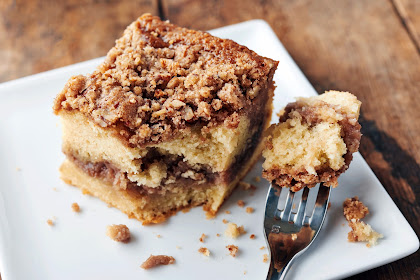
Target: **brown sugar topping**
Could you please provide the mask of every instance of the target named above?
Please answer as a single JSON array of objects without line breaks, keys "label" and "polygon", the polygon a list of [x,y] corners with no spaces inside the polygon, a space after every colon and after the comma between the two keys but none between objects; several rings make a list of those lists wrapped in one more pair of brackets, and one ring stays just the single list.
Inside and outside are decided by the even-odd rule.
[{"label": "brown sugar topping", "polygon": [[253,100],[259,93],[260,89],[266,88],[279,62],[259,56],[254,52],[230,40],[217,38],[205,32],[190,30],[162,21],[157,17],[145,14],[129,25],[120,39],[116,41],[116,45],[109,51],[105,60],[91,75],[85,76],[81,75],[72,77],[55,100],[54,109],[55,113],[61,110],[78,110],[89,117],[102,127],[118,127],[121,135],[133,146],[142,146],[148,143],[156,143],[167,140],[175,136],[179,130],[199,124],[210,127],[223,122],[228,127],[237,127],[239,119],[238,112],[252,104]]},{"label": "brown sugar topping", "polygon": [[108,236],[115,241],[120,242],[126,243],[130,240],[131,236],[129,228],[125,225],[121,224],[119,225],[115,225],[107,226],[107,230],[106,232],[107,236]]},{"label": "brown sugar topping", "polygon": [[175,260],[172,256],[160,255],[150,255],[150,256],[141,266],[141,268],[145,269],[149,269],[157,266],[164,265],[172,264],[176,261]]}]

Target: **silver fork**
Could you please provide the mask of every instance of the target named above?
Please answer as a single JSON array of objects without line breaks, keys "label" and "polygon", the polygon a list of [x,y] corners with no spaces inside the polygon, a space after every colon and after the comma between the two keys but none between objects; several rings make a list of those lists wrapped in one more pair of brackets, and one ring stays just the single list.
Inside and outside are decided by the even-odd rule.
[{"label": "silver fork", "polygon": [[306,206],[309,193],[309,189],[305,187],[299,202],[295,202],[298,207],[292,207],[295,193],[289,190],[284,208],[279,209],[278,204],[281,191],[288,191],[283,188],[273,187],[271,184],[267,197],[264,222],[264,228],[266,240],[271,257],[270,268],[266,279],[275,280],[284,279],[293,262],[311,245],[318,234],[321,228],[325,218],[328,206],[330,194],[330,188],[321,184],[319,188],[314,208],[310,216],[305,215]]}]

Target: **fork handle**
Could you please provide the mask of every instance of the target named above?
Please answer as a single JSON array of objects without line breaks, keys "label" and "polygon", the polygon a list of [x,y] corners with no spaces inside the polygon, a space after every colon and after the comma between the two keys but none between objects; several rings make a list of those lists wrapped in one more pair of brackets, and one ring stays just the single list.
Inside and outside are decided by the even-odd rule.
[{"label": "fork handle", "polygon": [[288,271],[291,266],[293,261],[294,261],[295,257],[292,258],[292,259],[287,262],[281,270],[276,270],[278,269],[274,268],[273,261],[271,261],[271,262],[268,275],[267,276],[267,280],[284,280]]}]

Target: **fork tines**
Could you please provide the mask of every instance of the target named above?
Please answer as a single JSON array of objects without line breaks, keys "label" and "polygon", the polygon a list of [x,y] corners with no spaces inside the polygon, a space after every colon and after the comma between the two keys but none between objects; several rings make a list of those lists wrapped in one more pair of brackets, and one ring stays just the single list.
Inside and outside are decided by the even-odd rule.
[{"label": "fork tines", "polygon": [[[281,192],[285,190],[283,188],[271,187],[278,190],[278,195],[274,195],[270,200],[274,200],[270,202],[269,196],[267,202],[267,208],[271,203],[271,207],[274,211],[274,218],[291,223],[293,223],[297,226],[310,225],[316,228],[323,218],[325,212],[325,208],[328,207],[328,200],[330,188],[320,183],[319,189],[310,189],[306,187],[302,191],[301,195],[290,190],[286,195],[285,202],[279,208],[278,202]],[[310,191],[311,191],[311,195],[317,195],[315,204],[311,214],[306,216],[307,210],[307,204]],[[274,207],[275,204],[277,208]]]}]

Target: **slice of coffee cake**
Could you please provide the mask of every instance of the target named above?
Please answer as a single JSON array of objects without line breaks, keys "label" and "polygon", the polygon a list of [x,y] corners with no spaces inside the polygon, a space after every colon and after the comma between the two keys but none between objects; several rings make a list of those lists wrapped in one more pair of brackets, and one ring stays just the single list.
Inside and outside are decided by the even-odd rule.
[{"label": "slice of coffee cake", "polygon": [[260,151],[259,145],[262,132],[269,125],[274,87],[273,76],[278,62],[258,55],[254,52],[230,40],[221,39],[204,32],[189,30],[163,21],[146,13],[131,24],[109,52],[104,62],[90,75],[72,77],[55,100],[54,111],[61,118],[63,133],[63,151],[67,157],[61,168],[61,176],[65,182],[74,185],[116,207],[130,216],[148,223],[158,223],[182,208],[201,205],[211,214],[215,214],[220,206],[259,155]]},{"label": "slice of coffee cake", "polygon": [[347,92],[329,91],[319,96],[307,98],[300,98],[295,102],[287,105],[281,115],[279,124],[272,125],[268,130],[263,155],[265,159],[263,166],[263,177],[281,187],[290,187],[293,191],[297,191],[306,186],[312,187],[321,182],[336,188],[338,176],[348,168],[352,158],[352,154],[358,150],[361,136],[358,120],[361,103],[355,96]]}]

